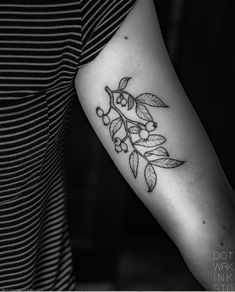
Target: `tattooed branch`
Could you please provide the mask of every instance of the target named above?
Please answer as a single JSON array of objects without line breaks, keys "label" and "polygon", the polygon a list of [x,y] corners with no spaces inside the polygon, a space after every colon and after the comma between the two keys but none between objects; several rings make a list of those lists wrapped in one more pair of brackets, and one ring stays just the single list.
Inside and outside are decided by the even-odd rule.
[{"label": "tattooed branch", "polygon": [[[125,90],[131,77],[125,77],[120,80],[119,85],[117,90],[111,90],[108,86],[104,87],[109,97],[109,107],[106,112],[100,107],[96,107],[96,113],[102,120],[104,125],[109,127],[109,132],[114,145],[115,151],[118,153],[122,152],[126,153],[130,151],[129,160],[130,167],[135,178],[137,177],[139,168],[139,160],[143,159],[146,164],[144,171],[144,177],[148,188],[148,192],[152,192],[157,182],[157,176],[155,167],[168,168],[174,168],[181,165],[185,162],[170,158],[167,149],[162,146],[166,141],[165,137],[156,133],[158,126],[156,122],[153,119],[147,107],[156,107],[168,108],[168,106],[157,96],[150,93],[143,93],[136,97],[135,97]],[[128,116],[129,110],[132,114],[132,118],[134,111],[136,119],[133,119]],[[115,118],[111,119],[110,116],[112,110],[115,114]]]}]

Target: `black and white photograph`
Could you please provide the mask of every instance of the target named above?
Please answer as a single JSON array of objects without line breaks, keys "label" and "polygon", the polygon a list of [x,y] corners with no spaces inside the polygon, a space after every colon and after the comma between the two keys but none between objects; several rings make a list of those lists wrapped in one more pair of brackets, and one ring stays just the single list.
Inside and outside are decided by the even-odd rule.
[{"label": "black and white photograph", "polygon": [[234,91],[235,61],[233,0],[0,0],[0,291],[235,291],[235,171],[234,140],[235,112]]}]

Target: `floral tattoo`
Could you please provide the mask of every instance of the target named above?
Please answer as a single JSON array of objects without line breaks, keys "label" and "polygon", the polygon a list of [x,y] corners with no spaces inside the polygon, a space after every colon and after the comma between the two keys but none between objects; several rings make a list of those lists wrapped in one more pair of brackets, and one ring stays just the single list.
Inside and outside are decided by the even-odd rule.
[{"label": "floral tattoo", "polygon": [[[148,188],[148,192],[152,192],[157,182],[157,175],[154,167],[169,168],[174,168],[181,165],[185,162],[170,158],[167,149],[161,145],[167,141],[165,137],[156,133],[157,125],[146,106],[168,108],[168,106],[157,96],[150,93],[143,93],[136,97],[135,97],[125,90],[131,77],[125,77],[120,80],[119,85],[117,90],[111,90],[108,86],[104,87],[109,97],[109,107],[106,113],[104,111],[101,107],[96,107],[96,113],[102,120],[104,125],[109,127],[109,132],[117,153],[123,152],[125,153],[129,152],[129,147],[131,148],[131,152],[129,156],[129,164],[135,178],[137,178],[140,158],[144,160],[146,164],[144,171],[144,177]],[[128,117],[128,112],[135,109],[136,118],[135,120]],[[110,114],[111,110],[115,113],[115,117],[111,121]]]}]

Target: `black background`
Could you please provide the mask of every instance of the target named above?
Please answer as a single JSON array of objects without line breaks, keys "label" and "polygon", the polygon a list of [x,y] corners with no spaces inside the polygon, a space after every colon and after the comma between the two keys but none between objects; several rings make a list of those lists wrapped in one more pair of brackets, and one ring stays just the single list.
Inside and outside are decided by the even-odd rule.
[{"label": "black background", "polygon": [[[116,169],[93,131],[77,100],[73,107],[65,144],[65,157],[68,197],[68,213],[74,257],[74,263],[78,281],[82,287],[83,283],[90,283],[86,288],[99,290],[99,283],[103,283],[102,289],[131,290],[198,290],[202,289],[189,273],[177,249],[149,212],[135,195]],[[195,1],[177,0],[159,0],[155,3],[163,36],[176,71],[185,90],[204,126],[212,142],[227,176],[233,186],[235,181],[234,136],[234,123],[235,119],[234,102],[234,13],[232,7],[232,1],[220,0]],[[97,283],[93,286],[89,286],[93,282]]]}]

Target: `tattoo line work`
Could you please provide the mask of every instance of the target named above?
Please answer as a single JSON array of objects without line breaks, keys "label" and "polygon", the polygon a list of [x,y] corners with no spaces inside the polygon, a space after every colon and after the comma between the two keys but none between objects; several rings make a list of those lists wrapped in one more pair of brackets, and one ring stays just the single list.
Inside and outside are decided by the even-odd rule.
[{"label": "tattoo line work", "polygon": [[[157,182],[157,175],[154,166],[165,168],[174,168],[181,165],[185,162],[170,158],[167,149],[161,146],[167,140],[164,136],[154,133],[157,127],[157,123],[153,119],[149,111],[146,106],[155,107],[161,107],[168,108],[168,106],[157,96],[150,93],[143,93],[136,97],[132,96],[129,92],[125,90],[131,77],[125,77],[120,80],[119,85],[117,90],[111,90],[108,86],[104,87],[109,96],[109,107],[107,112],[105,113],[101,107],[96,107],[96,113],[102,120],[104,125],[109,127],[109,131],[117,153],[123,152],[127,153],[129,150],[128,145],[129,143],[132,149],[133,149],[129,157],[129,164],[135,178],[137,177],[140,157],[145,160],[146,164],[144,171],[144,177],[148,188],[148,192],[152,192]],[[134,109],[137,116],[135,120],[128,118],[128,111],[132,110]],[[111,122],[109,115],[112,109],[118,117],[114,118]],[[124,137],[120,139],[120,130],[123,129]],[[138,118],[145,121],[143,122],[138,120]]]}]

